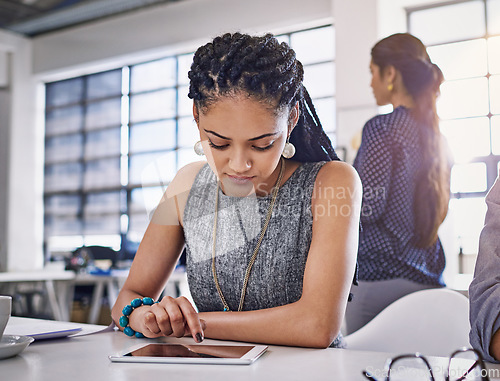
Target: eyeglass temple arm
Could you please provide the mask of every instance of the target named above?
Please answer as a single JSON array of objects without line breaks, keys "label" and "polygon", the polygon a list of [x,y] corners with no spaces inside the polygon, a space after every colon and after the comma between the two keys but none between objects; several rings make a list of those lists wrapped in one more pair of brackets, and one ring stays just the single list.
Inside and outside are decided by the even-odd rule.
[{"label": "eyeglass temple arm", "polygon": [[[460,353],[469,352],[473,352],[477,356],[477,360],[470,367],[464,375],[455,381],[461,381],[465,380],[471,371],[478,365],[479,365],[482,371],[487,369],[485,365],[484,361],[480,353],[476,349],[470,348],[461,348],[451,354],[449,363],[448,368],[450,367],[451,363],[451,359],[456,355]],[[481,381],[490,381],[489,377],[487,372],[481,372]],[[449,369],[448,370],[447,380],[449,380]]]},{"label": "eyeglass temple arm", "polygon": [[377,381],[368,371],[364,370],[363,369],[362,373],[365,377],[366,378],[371,381]]}]

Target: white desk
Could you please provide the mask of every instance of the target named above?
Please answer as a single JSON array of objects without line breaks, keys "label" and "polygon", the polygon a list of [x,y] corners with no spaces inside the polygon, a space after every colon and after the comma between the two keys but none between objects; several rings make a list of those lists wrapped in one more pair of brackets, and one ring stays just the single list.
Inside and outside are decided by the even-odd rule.
[{"label": "white desk", "polygon": [[[6,284],[15,288],[19,283],[42,283],[47,293],[51,310],[55,319],[62,321],[69,321],[69,309],[67,303],[70,283],[75,279],[75,273],[71,271],[62,271],[40,270],[38,271],[16,272],[8,272],[0,273],[0,285]],[[12,294],[15,290],[11,290]]]},{"label": "white desk", "polygon": [[[271,346],[267,352],[251,366],[138,364],[110,363],[108,355],[127,349],[141,341],[154,342],[149,339],[140,339],[130,338],[120,332],[108,332],[66,339],[34,342],[21,354],[13,358],[0,360],[0,375],[2,380],[29,381],[92,381],[182,380],[229,380],[287,381],[292,380],[306,381],[311,380],[358,381],[365,380],[360,372],[369,367],[382,370],[386,360],[392,354],[336,349],[326,349],[322,350],[275,346]],[[444,380],[443,372],[447,365],[447,359],[438,357],[429,357],[436,381]],[[162,338],[153,341],[176,342],[194,344],[191,338]],[[238,343],[216,341],[206,339],[205,344],[221,343],[234,344]],[[500,366],[488,364],[488,367],[500,373]],[[12,318],[14,323],[19,324],[19,318]],[[30,319],[22,319],[26,324],[30,324]]]}]

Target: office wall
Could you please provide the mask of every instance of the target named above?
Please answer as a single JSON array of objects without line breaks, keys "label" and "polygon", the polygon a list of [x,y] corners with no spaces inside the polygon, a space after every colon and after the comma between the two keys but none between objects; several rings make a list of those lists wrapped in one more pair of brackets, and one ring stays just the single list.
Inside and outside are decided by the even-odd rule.
[{"label": "office wall", "polygon": [[336,42],[336,61],[337,141],[338,145],[347,148],[346,161],[352,162],[357,150],[357,146],[353,145],[353,140],[359,135],[365,122],[377,113],[376,105],[369,85],[371,78],[368,68],[370,60],[370,49],[378,39],[377,20],[374,16],[377,12],[377,2],[368,0],[334,0],[333,5],[335,20]]},{"label": "office wall", "polygon": [[10,123],[10,116],[11,112],[10,107],[10,93],[8,89],[2,88],[0,91],[0,271],[5,271],[7,268],[7,216],[8,194],[8,187],[7,187],[9,171],[9,153],[10,129],[8,128]]},{"label": "office wall", "polygon": [[31,67],[32,58],[31,41],[9,32],[0,31],[0,53],[7,53],[9,70],[2,76],[9,85],[1,91],[0,98],[0,151],[0,157],[2,169],[0,173],[0,269],[16,270],[37,268],[43,265],[42,246],[42,209],[41,176],[43,169],[41,150],[43,146],[43,131],[37,127],[35,115],[37,111],[36,104],[36,84],[33,79]]},{"label": "office wall", "polygon": [[10,97],[9,85],[10,67],[9,63],[10,59],[10,53],[6,51],[0,51],[0,271],[4,271],[7,267],[7,247],[6,242],[7,214],[8,197],[7,192],[9,153],[10,130],[8,127],[10,124],[11,106]]}]

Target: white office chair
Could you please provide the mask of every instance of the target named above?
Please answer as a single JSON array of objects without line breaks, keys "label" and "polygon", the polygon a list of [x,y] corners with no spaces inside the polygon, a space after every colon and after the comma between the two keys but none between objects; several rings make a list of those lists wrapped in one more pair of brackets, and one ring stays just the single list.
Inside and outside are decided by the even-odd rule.
[{"label": "white office chair", "polygon": [[470,346],[468,337],[470,326],[468,317],[469,305],[467,297],[457,292],[447,289],[431,289],[415,292],[407,295],[389,305],[367,324],[355,332],[345,337],[348,349],[388,352],[399,354],[419,352],[426,355],[443,356],[448,356],[455,350],[461,347]]}]

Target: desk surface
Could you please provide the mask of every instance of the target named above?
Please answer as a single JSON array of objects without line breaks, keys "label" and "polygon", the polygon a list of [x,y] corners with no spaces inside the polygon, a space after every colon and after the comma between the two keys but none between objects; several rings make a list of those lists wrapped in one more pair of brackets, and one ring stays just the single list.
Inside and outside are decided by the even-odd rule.
[{"label": "desk surface", "polygon": [[[144,380],[300,380],[325,380],[348,381],[365,380],[360,371],[367,368],[382,371],[386,360],[391,354],[340,349],[310,349],[274,346],[270,346],[269,351],[252,365],[247,366],[152,364],[110,363],[108,355],[124,350],[142,341],[151,342],[153,340],[129,338],[120,332],[105,332],[80,337],[34,342],[21,354],[13,358],[0,360],[0,372],[2,380],[30,381],[65,381],[70,379],[74,381],[103,380],[109,381]],[[447,365],[447,359],[438,357],[429,357],[437,381],[444,379],[443,371]],[[189,338],[162,338],[153,341],[174,342],[193,344],[193,340]],[[33,319],[11,318],[14,324],[33,324]],[[489,368],[500,371],[500,366],[487,364]],[[205,344],[224,342],[205,339]]]}]

